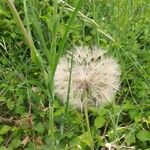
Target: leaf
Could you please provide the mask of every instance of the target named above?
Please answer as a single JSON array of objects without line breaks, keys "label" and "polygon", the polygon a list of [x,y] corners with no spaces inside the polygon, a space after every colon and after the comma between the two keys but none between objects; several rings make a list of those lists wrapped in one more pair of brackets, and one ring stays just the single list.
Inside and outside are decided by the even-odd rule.
[{"label": "leaf", "polygon": [[6,101],[6,98],[2,96],[0,96],[0,102],[2,102]]},{"label": "leaf", "polygon": [[0,136],[0,143],[1,145],[4,140],[2,136]]},{"label": "leaf", "polygon": [[62,115],[64,113],[65,109],[64,107],[60,107],[55,113],[54,111],[54,115],[55,117],[58,116]]},{"label": "leaf", "polygon": [[150,132],[146,130],[141,130],[143,131],[139,131],[136,135],[136,137],[140,140],[144,142],[145,141],[150,141]]},{"label": "leaf", "polygon": [[94,124],[96,128],[100,128],[104,126],[106,120],[105,120],[104,116],[99,116],[97,117],[96,118]]},{"label": "leaf", "polygon": [[42,122],[38,122],[35,127],[35,131],[36,131],[41,134],[44,132],[44,126]]},{"label": "leaf", "polygon": [[85,143],[89,146],[91,147],[92,145],[92,143],[89,132],[86,132],[84,133],[80,136],[79,137],[80,140]]},{"label": "leaf", "polygon": [[136,119],[141,117],[138,115],[140,114],[138,110],[134,109],[129,111],[129,115],[132,120],[136,118]]},{"label": "leaf", "polygon": [[136,109],[136,106],[129,101],[127,99],[126,103],[122,106],[122,109],[128,111],[126,110],[131,110]]},{"label": "leaf", "polygon": [[7,150],[6,147],[2,146],[0,146],[0,150]]},{"label": "leaf", "polygon": [[15,111],[16,113],[21,115],[25,113],[26,112],[25,107],[20,105],[16,104]]},{"label": "leaf", "polygon": [[8,148],[9,149],[16,149],[20,146],[21,142],[20,139],[19,139],[16,137],[14,137],[14,138],[10,144]]},{"label": "leaf", "polygon": [[113,105],[112,109],[113,107],[113,114],[116,114],[114,115],[120,114],[120,113],[122,110],[120,105],[114,104],[116,105]]},{"label": "leaf", "polygon": [[6,134],[9,130],[10,132],[11,127],[7,125],[4,125],[0,131],[0,132],[1,135]]},{"label": "leaf", "polygon": [[[102,116],[106,115],[107,113],[107,109],[106,109],[102,107],[103,108],[98,108],[97,113],[97,115]],[[95,109],[95,108],[94,107],[94,109]]]},{"label": "leaf", "polygon": [[12,110],[14,107],[14,102],[10,99],[7,100],[7,105],[8,109]]},{"label": "leaf", "polygon": [[103,146],[104,144],[104,142],[103,137],[97,134],[96,137],[97,143],[98,141],[99,146]]},{"label": "leaf", "polygon": [[81,143],[81,141],[79,137],[74,137],[74,139],[73,137],[69,143],[69,145],[80,145]]},{"label": "leaf", "polygon": [[125,136],[125,140],[127,144],[127,145],[131,145],[131,144],[135,143],[135,135],[136,134],[132,133],[133,134],[129,133]]}]

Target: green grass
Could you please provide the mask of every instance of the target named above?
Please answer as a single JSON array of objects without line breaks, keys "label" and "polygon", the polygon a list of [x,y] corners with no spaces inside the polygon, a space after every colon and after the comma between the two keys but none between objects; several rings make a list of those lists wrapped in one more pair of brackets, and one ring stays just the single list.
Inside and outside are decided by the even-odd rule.
[{"label": "green grass", "polygon": [[[150,4],[149,0],[122,1],[120,0],[113,1],[109,0],[92,0],[88,2],[83,0],[77,0],[65,2],[58,0],[53,2],[29,0],[15,1],[16,11],[11,0],[1,0],[0,9],[0,82],[0,149],[24,149],[29,150],[36,149],[67,150],[71,149],[76,150],[86,150],[94,148],[95,150],[102,149],[107,142],[116,145],[120,150],[122,146],[125,149],[133,146],[137,149],[148,150],[150,141],[150,109],[150,104],[149,100],[150,96],[150,60],[150,16]],[[74,110],[70,107],[62,105],[54,93],[54,77],[56,68],[60,58],[64,54],[66,50],[70,49],[75,45],[97,45],[107,50],[109,54],[115,57],[119,62],[122,72],[120,89],[115,98],[115,102],[111,105],[100,108],[90,108],[88,113],[89,117],[78,111]],[[88,120],[90,124],[90,130],[88,126]],[[69,89],[68,91],[68,101],[69,99]]]}]

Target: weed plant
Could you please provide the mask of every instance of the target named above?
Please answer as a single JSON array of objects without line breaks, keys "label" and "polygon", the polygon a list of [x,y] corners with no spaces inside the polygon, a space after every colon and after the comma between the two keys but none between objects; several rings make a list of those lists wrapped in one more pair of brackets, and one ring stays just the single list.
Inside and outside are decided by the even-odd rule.
[{"label": "weed plant", "polygon": [[[21,1],[5,0],[1,0],[0,7],[0,81],[0,150],[13,150],[17,149],[34,150],[38,149],[45,150],[89,150],[93,149],[97,150],[109,148],[149,150],[150,141],[150,68],[150,8],[150,0],[144,0],[125,1],[119,0],[114,1],[108,0],[77,0],[71,1],[56,0],[52,1],[40,0],[25,0]],[[56,69],[60,58],[70,49],[76,45],[81,46],[91,46],[96,45],[108,51],[108,54],[114,57],[118,60],[122,72],[120,89],[115,98],[115,103],[102,107],[90,107],[86,113],[88,117],[88,121],[84,114],[68,105],[62,105],[59,99],[54,92],[54,78]],[[69,101],[69,89],[71,88],[68,82],[68,94],[67,98]],[[91,133],[90,137],[86,127],[89,121],[88,129]],[[71,79],[71,70],[70,72],[70,81]]]}]

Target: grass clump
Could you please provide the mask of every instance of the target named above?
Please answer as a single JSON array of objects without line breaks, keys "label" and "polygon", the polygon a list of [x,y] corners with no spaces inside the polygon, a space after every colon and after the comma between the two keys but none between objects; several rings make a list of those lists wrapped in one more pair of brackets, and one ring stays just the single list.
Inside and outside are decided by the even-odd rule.
[{"label": "grass clump", "polygon": [[[149,51],[150,47],[149,38],[150,32],[149,28],[150,24],[149,16],[150,12],[149,8],[150,2],[145,0],[133,1],[96,1],[92,0],[87,2],[79,0],[65,2],[61,0],[53,1],[42,1],[26,0],[20,1],[2,0],[0,7],[0,31],[1,35],[0,42],[0,75],[0,132],[0,149],[66,149],[104,149],[108,148],[127,149],[148,149],[150,135],[149,128],[149,110],[150,82],[149,77],[150,55]],[[55,73],[59,60],[66,50],[70,49],[75,45],[80,45],[87,46],[95,45],[107,50],[109,55],[117,59],[122,72],[120,89],[115,98],[115,103],[102,107],[91,107],[86,111],[86,115],[68,105],[62,105],[59,98],[54,92],[54,81]],[[67,95],[68,103],[70,97],[72,70],[72,60],[70,63],[70,75],[67,87],[68,91]]]}]

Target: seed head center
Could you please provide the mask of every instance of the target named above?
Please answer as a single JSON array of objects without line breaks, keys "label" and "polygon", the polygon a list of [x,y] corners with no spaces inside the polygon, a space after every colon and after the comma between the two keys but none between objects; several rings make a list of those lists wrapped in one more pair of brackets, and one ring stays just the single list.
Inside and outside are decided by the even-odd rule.
[{"label": "seed head center", "polygon": [[84,91],[89,91],[89,85],[86,79],[84,79],[79,86],[79,89],[82,89]]}]

